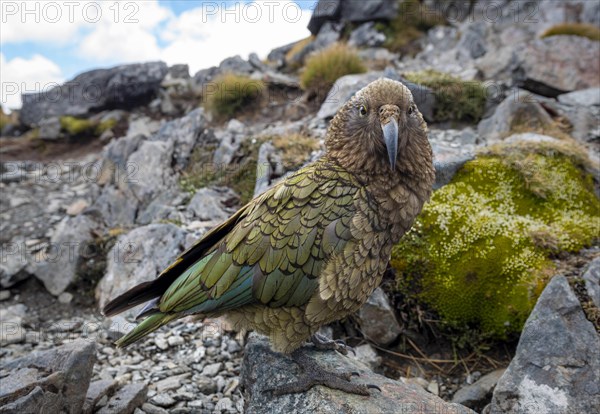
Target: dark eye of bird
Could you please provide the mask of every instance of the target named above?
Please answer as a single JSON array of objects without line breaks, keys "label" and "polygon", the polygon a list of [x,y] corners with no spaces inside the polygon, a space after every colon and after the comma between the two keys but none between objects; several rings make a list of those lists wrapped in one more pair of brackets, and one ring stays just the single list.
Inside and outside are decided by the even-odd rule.
[{"label": "dark eye of bird", "polygon": [[359,115],[362,116],[366,116],[367,114],[367,109],[365,105],[361,105],[359,109]]},{"label": "dark eye of bird", "polygon": [[411,115],[413,114],[414,110],[414,105],[411,105],[408,110],[408,114]]}]

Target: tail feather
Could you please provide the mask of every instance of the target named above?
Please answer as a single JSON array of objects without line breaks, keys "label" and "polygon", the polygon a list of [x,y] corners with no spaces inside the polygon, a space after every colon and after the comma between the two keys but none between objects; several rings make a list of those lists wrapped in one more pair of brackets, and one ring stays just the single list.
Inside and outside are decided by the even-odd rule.
[{"label": "tail feather", "polygon": [[120,348],[124,348],[149,334],[174,319],[178,318],[180,314],[171,314],[157,313],[148,317],[138,324],[134,329],[118,340],[116,341],[116,345]]},{"label": "tail feather", "polygon": [[169,285],[163,286],[155,281],[151,281],[142,283],[134,287],[107,303],[102,310],[102,313],[106,316],[113,316],[148,301],[161,296]]}]

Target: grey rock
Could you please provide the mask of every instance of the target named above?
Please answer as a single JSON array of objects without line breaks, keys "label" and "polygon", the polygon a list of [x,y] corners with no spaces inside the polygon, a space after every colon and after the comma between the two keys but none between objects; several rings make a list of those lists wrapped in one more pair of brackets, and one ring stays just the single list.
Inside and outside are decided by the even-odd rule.
[{"label": "grey rock", "polygon": [[275,65],[276,69],[279,69],[283,67],[285,63],[285,59],[286,55],[295,45],[300,42],[295,42],[273,49],[267,56],[267,60]]},{"label": "grey rock", "polygon": [[169,407],[175,404],[176,402],[172,397],[167,394],[157,394],[156,396],[151,399],[151,402],[156,405],[162,407]]},{"label": "grey rock", "polygon": [[202,394],[207,395],[213,394],[217,392],[217,385],[215,381],[213,379],[204,377],[200,377],[196,382],[196,387],[197,385],[198,389]]},{"label": "grey rock", "polygon": [[[154,279],[182,251],[185,238],[185,233],[177,227],[171,224],[153,224],[137,228],[125,235],[120,236],[115,245],[107,255],[107,270],[96,289],[96,297],[101,308],[112,298],[137,284]],[[130,310],[125,315],[134,315],[136,311]]]},{"label": "grey rock", "polygon": [[308,49],[305,49],[302,53],[305,55],[312,52],[327,48],[332,45],[340,39],[342,26],[331,22],[326,22],[322,27],[315,39]]},{"label": "grey rock", "polygon": [[487,51],[486,38],[488,26],[485,22],[475,22],[472,24],[468,25],[466,30],[463,34],[457,46],[458,51],[464,51],[468,58],[473,59],[479,58],[486,54]]},{"label": "grey rock", "polygon": [[194,75],[193,80],[194,86],[197,92],[201,93],[205,92],[209,90],[209,85],[221,72],[219,68],[215,66],[200,70]]},{"label": "grey rock", "polygon": [[242,141],[246,138],[245,129],[245,125],[236,119],[233,119],[229,121],[225,130],[220,130],[215,132],[215,138],[219,141],[219,145],[213,156],[213,163],[215,164],[215,168],[225,168],[232,160],[235,153],[239,148]]},{"label": "grey rock", "polygon": [[151,136],[155,133],[160,129],[161,123],[146,116],[134,116],[130,119],[126,136],[131,137],[141,136],[147,138]]},{"label": "grey rock", "polygon": [[358,55],[361,59],[365,61],[369,61],[384,62],[391,63],[399,59],[400,55],[399,54],[390,52],[388,49],[381,47],[376,47],[374,48],[371,47],[358,50]]},{"label": "grey rock", "polygon": [[67,305],[67,304],[71,303],[71,302],[73,298],[73,294],[72,294],[68,292],[62,292],[58,297],[58,299],[59,303]]},{"label": "grey rock", "polygon": [[600,49],[595,41],[579,36],[554,36],[537,40],[526,44],[517,50],[518,69],[516,70],[514,78],[516,83],[525,89],[529,90],[544,96],[555,97],[563,93],[600,86],[600,79],[597,75],[600,71]]},{"label": "grey rock", "polygon": [[271,350],[267,338],[252,334],[246,347],[241,374],[241,383],[244,389],[246,413],[313,413],[317,412],[322,414],[348,412],[388,413],[399,412],[399,407],[411,407],[411,412],[418,414],[434,412],[473,413],[473,411],[455,404],[446,403],[439,398],[421,389],[375,374],[360,362],[332,351],[326,352],[309,350],[309,356],[319,365],[340,371],[356,371],[360,373],[360,377],[353,377],[352,381],[379,386],[382,392],[373,391],[369,398],[318,386],[304,393],[275,396],[265,391],[296,380],[299,368],[292,360]]},{"label": "grey rock", "polygon": [[93,246],[93,238],[92,231],[98,227],[98,223],[89,216],[84,215],[73,217],[67,216],[59,223],[52,236],[43,257],[43,261],[34,263],[33,272],[36,278],[43,282],[46,289],[52,294],[57,296],[64,292],[77,278],[79,268],[85,260],[90,259],[92,254],[96,251]]},{"label": "grey rock", "polygon": [[24,304],[18,303],[1,309],[1,316],[2,320],[0,326],[0,345],[4,346],[5,345],[23,342],[25,339],[26,331],[24,327],[24,321],[26,317],[28,308]]},{"label": "grey rock", "polygon": [[[27,279],[30,275],[26,269],[29,261],[22,251],[23,244],[25,243],[14,241],[2,247],[3,251],[3,256],[1,261],[0,259],[0,286],[3,288],[9,288],[22,281]],[[15,246],[14,251],[11,247]]]},{"label": "grey rock", "polygon": [[348,46],[359,47],[375,47],[382,46],[386,39],[385,35],[374,28],[375,24],[372,22],[367,22],[362,24],[353,31],[352,32],[348,41]]},{"label": "grey rock", "polygon": [[190,78],[189,67],[187,64],[176,64],[170,67],[169,67],[167,75],[168,76],[172,79],[188,79]]},{"label": "grey rock", "polygon": [[189,373],[185,373],[179,375],[168,377],[159,381],[154,384],[157,392],[162,393],[166,391],[179,388],[181,385],[182,381],[186,379],[192,375]]},{"label": "grey rock", "polygon": [[358,346],[354,348],[354,355],[351,351],[348,355],[352,358],[354,358],[361,362],[367,366],[372,370],[379,368],[381,364],[381,359],[375,350],[371,345],[367,344],[363,344]]},{"label": "grey rock", "polygon": [[434,161],[434,166],[436,174],[436,178],[432,189],[436,190],[450,183],[453,178],[463,165],[475,158],[474,154],[470,153],[466,154],[453,154],[452,156],[448,155],[443,159]]},{"label": "grey rock", "polygon": [[[143,412],[147,414],[167,414],[170,412],[165,409],[150,403],[145,403],[141,406],[142,412]],[[136,414],[136,412],[133,413]]]},{"label": "grey rock", "polygon": [[72,413],[81,412],[90,380],[95,359],[95,344],[89,341],[79,340],[47,351],[35,352],[12,361],[4,363],[0,366],[3,378],[0,384],[0,400],[3,404],[0,408],[0,413],[53,412],[67,412]]},{"label": "grey rock", "polygon": [[531,127],[541,127],[553,124],[553,120],[543,107],[529,93],[518,90],[512,93],[498,105],[493,115],[480,121],[478,128],[478,134],[488,141],[495,141],[506,137],[517,126],[522,126],[523,123]]},{"label": "grey rock", "polygon": [[58,117],[51,117],[41,120],[39,123],[39,135],[40,139],[45,140],[53,141],[59,138],[61,134],[61,126],[60,121]]},{"label": "grey rock", "polygon": [[11,295],[10,291],[8,290],[0,290],[0,301],[4,301],[10,299]]},{"label": "grey rock", "polygon": [[178,210],[179,205],[183,205],[185,196],[176,188],[169,188],[160,193],[148,203],[148,205],[139,209],[135,220],[136,224],[145,225],[164,220],[175,220],[181,221],[181,214]]},{"label": "grey rock", "polygon": [[363,306],[359,310],[356,315],[362,331],[365,336],[374,342],[379,345],[386,345],[394,341],[402,331],[392,308],[386,295],[381,288],[377,288],[371,295]]},{"label": "grey rock", "polygon": [[242,58],[238,55],[231,57],[227,58],[222,61],[219,66],[219,70],[223,73],[228,72],[239,74],[251,74],[255,70],[253,66],[247,61]]},{"label": "grey rock", "polygon": [[132,414],[136,408],[141,406],[145,401],[147,393],[147,387],[145,384],[137,383],[132,383],[124,386],[109,400],[107,404],[98,411],[97,414]]},{"label": "grey rock", "polygon": [[251,53],[248,58],[248,61],[253,68],[261,72],[265,72],[268,71],[268,67],[263,63],[256,53]]},{"label": "grey rock", "polygon": [[207,122],[204,109],[198,108],[183,117],[164,124],[157,133],[150,137],[150,141],[160,141],[167,142],[172,141],[174,144],[174,150],[173,157],[175,161],[174,168],[177,171],[183,170],[188,164],[189,158],[197,144],[199,143]]},{"label": "grey rock", "polygon": [[480,412],[491,399],[493,391],[498,381],[505,371],[505,369],[498,369],[482,377],[474,383],[461,388],[453,395],[452,402],[466,406]]},{"label": "grey rock", "polygon": [[38,93],[27,93],[22,95],[23,104],[20,113],[20,119],[23,124],[30,126],[38,125],[42,119],[57,116],[67,115],[74,116],[84,116],[102,109],[129,109],[149,102],[156,94],[160,84],[167,72],[167,65],[162,62],[149,62],[151,63],[125,65],[107,69],[100,69],[86,72],[63,84],[44,92]]},{"label": "grey rock", "polygon": [[402,82],[411,92],[419,110],[427,120],[433,119],[434,108],[436,99],[434,94],[431,89],[410,82],[400,77],[394,70],[387,70],[383,72],[370,72],[365,74],[349,75],[339,78],[329,92],[316,117],[324,119],[333,117],[342,106],[358,91],[373,81],[383,77],[388,78]]},{"label": "grey rock", "polygon": [[561,117],[566,119],[572,126],[570,133],[571,136],[584,143],[592,142],[600,139],[600,106],[592,105],[582,106],[584,105],[573,105],[558,103],[553,100],[549,102],[544,102],[545,106],[556,113]]},{"label": "grey rock", "polygon": [[308,29],[315,35],[319,33],[323,25],[328,21],[360,23],[368,21],[387,20],[393,19],[398,14],[398,6],[396,2],[385,0],[353,1],[329,0],[319,0],[314,10],[308,25]]},{"label": "grey rock", "polygon": [[308,28],[313,35],[317,35],[325,22],[334,20],[338,20],[341,16],[341,6],[342,2],[339,0],[319,0],[314,9],[309,22]]},{"label": "grey rock", "polygon": [[260,145],[257,161],[257,170],[254,194],[256,196],[262,193],[271,186],[274,175],[275,176],[280,177],[284,174],[282,158],[280,154],[276,149],[271,142],[268,141]]},{"label": "grey rock", "polygon": [[554,276],[547,285],[524,326],[515,356],[504,374],[499,381],[494,392],[491,408],[492,412],[518,412],[526,414],[551,413],[586,413],[597,412],[600,408],[600,339],[591,322],[586,319],[578,299],[572,291],[566,278],[562,276]]},{"label": "grey rock", "polygon": [[197,219],[205,221],[222,221],[227,219],[233,212],[227,205],[231,206],[238,197],[233,191],[227,188],[202,188],[196,192],[188,206],[188,211]]},{"label": "grey rock", "polygon": [[210,364],[209,364],[205,366],[202,372],[202,375],[208,377],[213,377],[217,375],[221,370],[223,365],[219,362],[216,363]]},{"label": "grey rock", "polygon": [[131,176],[127,183],[127,187],[131,190],[136,199],[142,204],[147,204],[159,194],[177,185],[176,178],[171,169],[172,158],[174,151],[174,141],[142,141],[137,149],[129,158],[127,162],[128,168],[132,171]]},{"label": "grey rock", "polygon": [[555,142],[558,140],[553,137],[545,135],[533,133],[522,133],[518,134],[514,134],[510,136],[503,141],[506,143],[511,143],[528,142],[532,143],[551,142]]},{"label": "grey rock", "polygon": [[89,387],[87,391],[84,404],[82,410],[82,414],[90,414],[94,412],[94,409],[99,400],[106,396],[110,398],[118,387],[118,382],[114,380],[98,380],[90,383]]},{"label": "grey rock", "polygon": [[[102,158],[120,169],[125,174],[128,170],[127,161],[131,154],[137,150],[142,140],[142,136],[145,134],[136,133],[129,134],[125,137],[111,142],[104,147],[102,154]],[[102,165],[103,170],[110,167]],[[123,173],[120,177],[127,178],[127,176],[123,177]]]},{"label": "grey rock", "polygon": [[233,404],[233,402],[230,398],[226,397],[221,399],[220,399],[215,406],[215,410],[219,411],[220,412],[228,413],[237,411]]},{"label": "grey rock", "polygon": [[115,341],[120,338],[135,327],[135,324],[128,321],[121,315],[114,315],[114,316],[105,318],[102,324],[107,340]]},{"label": "grey rock", "polygon": [[565,94],[559,95],[557,99],[561,103],[568,105],[579,106],[600,106],[600,88],[596,87],[576,91]]},{"label": "grey rock", "polygon": [[130,190],[116,188],[112,186],[106,186],[102,192],[91,207],[91,210],[98,211],[102,217],[106,226],[110,228],[125,227],[131,226],[135,222],[139,204],[133,195]]},{"label": "grey rock", "polygon": [[600,256],[589,263],[584,272],[582,278],[584,279],[587,291],[588,294],[596,306],[600,308]]}]

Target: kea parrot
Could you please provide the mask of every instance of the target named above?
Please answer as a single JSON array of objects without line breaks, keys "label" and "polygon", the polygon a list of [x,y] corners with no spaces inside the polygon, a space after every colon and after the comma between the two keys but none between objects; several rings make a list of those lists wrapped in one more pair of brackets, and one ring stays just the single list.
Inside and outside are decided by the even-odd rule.
[{"label": "kea parrot", "polygon": [[367,85],[342,106],[330,123],[325,140],[325,155],[291,174],[241,208],[227,220],[211,230],[181,255],[155,279],[135,286],[108,303],[103,310],[104,315],[110,316],[147,302],[138,316],[142,321],[130,332],[116,342],[119,347],[127,346],[172,320],[190,315],[226,316],[236,329],[256,331],[269,336],[273,349],[291,356],[303,369],[304,375],[294,383],[282,385],[273,391],[278,394],[300,392],[318,384],[356,394],[369,395],[369,385],[352,383],[350,375],[326,371],[308,357],[302,347],[309,339],[318,349],[334,349],[346,353],[345,344],[325,338],[317,333],[318,328],[356,312],[380,283],[389,261],[392,248],[409,229],[431,194],[435,175],[432,150],[427,137],[427,126],[408,88],[399,81],[382,78]]}]

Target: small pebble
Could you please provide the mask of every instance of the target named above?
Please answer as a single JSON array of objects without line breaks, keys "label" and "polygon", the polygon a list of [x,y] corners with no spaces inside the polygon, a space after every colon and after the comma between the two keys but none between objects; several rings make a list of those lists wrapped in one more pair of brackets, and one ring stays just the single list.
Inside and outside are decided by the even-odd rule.
[{"label": "small pebble", "polygon": [[67,292],[62,292],[58,297],[58,301],[62,304],[68,304],[72,301],[73,297],[73,296],[71,293]]},{"label": "small pebble", "polygon": [[439,386],[437,382],[435,381],[433,381],[429,383],[427,387],[427,391],[437,396],[438,394],[439,396]]}]

